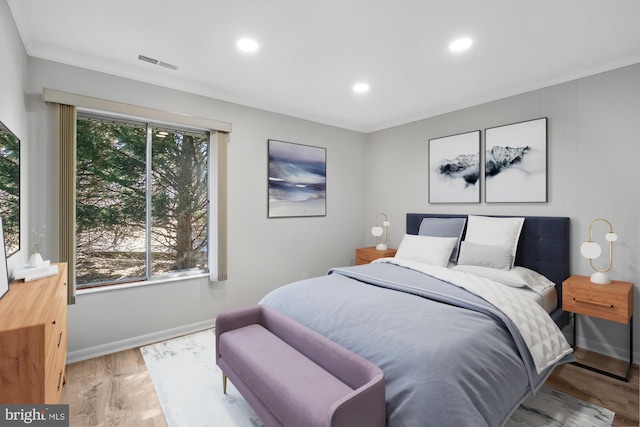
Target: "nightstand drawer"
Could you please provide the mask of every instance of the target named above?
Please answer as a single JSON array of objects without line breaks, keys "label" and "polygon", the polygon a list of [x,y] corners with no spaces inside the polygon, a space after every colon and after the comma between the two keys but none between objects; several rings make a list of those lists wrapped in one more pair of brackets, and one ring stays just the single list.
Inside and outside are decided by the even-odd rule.
[{"label": "nightstand drawer", "polygon": [[367,264],[377,259],[385,257],[393,257],[397,250],[395,249],[378,250],[374,247],[368,247],[364,248],[360,248],[356,249],[356,265]]},{"label": "nightstand drawer", "polygon": [[625,324],[627,324],[633,312],[633,300],[632,296],[633,288],[632,284],[625,282],[617,282],[615,281],[611,284],[595,284],[590,282],[588,278],[583,278],[579,276],[573,276],[563,282],[563,301],[562,306],[563,310],[571,312],[599,318]]}]

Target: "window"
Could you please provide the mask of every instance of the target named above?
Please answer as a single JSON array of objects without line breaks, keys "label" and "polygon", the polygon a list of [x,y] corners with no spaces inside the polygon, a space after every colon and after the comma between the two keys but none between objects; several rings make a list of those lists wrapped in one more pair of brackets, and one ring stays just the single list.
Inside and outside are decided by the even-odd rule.
[{"label": "window", "polygon": [[76,152],[76,283],[77,289],[136,281],[150,280],[177,275],[201,274],[208,271],[209,178],[210,136],[208,132],[197,131],[78,112]]}]

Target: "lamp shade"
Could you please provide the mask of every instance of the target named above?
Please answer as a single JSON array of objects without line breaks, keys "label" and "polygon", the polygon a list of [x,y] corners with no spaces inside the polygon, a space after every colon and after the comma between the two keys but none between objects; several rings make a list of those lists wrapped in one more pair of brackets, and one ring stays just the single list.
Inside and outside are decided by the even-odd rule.
[{"label": "lamp shade", "polygon": [[376,237],[378,237],[382,235],[383,233],[383,228],[379,226],[373,226],[371,230],[371,234]]},{"label": "lamp shade", "polygon": [[587,241],[582,244],[580,250],[583,257],[590,259],[597,259],[601,254],[601,248],[599,244],[591,241]]}]

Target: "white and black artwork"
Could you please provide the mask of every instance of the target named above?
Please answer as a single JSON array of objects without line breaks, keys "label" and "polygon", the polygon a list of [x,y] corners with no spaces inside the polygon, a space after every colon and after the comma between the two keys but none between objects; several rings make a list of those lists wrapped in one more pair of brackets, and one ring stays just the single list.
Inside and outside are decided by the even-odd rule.
[{"label": "white and black artwork", "polygon": [[429,203],[480,203],[480,130],[429,140]]},{"label": "white and black artwork", "polygon": [[547,202],[547,117],[539,119],[491,128],[485,130],[485,202]]}]

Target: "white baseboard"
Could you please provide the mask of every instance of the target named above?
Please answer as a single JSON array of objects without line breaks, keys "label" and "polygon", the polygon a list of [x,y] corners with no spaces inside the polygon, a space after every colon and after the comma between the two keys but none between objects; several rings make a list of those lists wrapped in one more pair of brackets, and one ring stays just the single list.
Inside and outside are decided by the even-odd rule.
[{"label": "white baseboard", "polygon": [[83,349],[75,350],[68,353],[66,363],[69,364],[112,353],[142,346],[188,334],[215,327],[215,318],[205,321],[151,333],[144,335],[128,338],[124,340],[117,341]]}]

